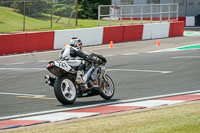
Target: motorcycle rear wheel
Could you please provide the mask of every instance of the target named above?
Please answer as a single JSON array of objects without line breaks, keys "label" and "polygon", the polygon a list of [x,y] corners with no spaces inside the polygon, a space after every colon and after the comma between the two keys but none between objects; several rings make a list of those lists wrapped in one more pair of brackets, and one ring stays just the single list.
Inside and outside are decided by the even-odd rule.
[{"label": "motorcycle rear wheel", "polygon": [[69,104],[73,104],[76,100],[77,96],[77,93],[76,88],[74,84],[69,78],[65,77],[59,77],[55,80],[54,87],[54,93],[56,97],[59,102],[65,105]]},{"label": "motorcycle rear wheel", "polygon": [[104,76],[104,80],[100,88],[100,96],[105,99],[108,100],[112,98],[115,92],[115,87],[113,82],[111,78],[111,76],[110,78],[107,74]]}]

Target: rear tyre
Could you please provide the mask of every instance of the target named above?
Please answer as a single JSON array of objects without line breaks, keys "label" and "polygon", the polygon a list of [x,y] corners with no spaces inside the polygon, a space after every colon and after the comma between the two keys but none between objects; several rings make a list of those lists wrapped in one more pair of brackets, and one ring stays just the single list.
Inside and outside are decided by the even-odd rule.
[{"label": "rear tyre", "polygon": [[108,100],[112,98],[115,92],[115,87],[113,82],[111,78],[106,74],[104,77],[104,80],[100,88],[100,96],[105,99]]},{"label": "rear tyre", "polygon": [[69,104],[73,104],[76,100],[77,96],[77,93],[76,88],[74,84],[69,78],[65,77],[58,77],[55,81],[54,88],[54,92],[56,97],[59,102],[65,105]]}]

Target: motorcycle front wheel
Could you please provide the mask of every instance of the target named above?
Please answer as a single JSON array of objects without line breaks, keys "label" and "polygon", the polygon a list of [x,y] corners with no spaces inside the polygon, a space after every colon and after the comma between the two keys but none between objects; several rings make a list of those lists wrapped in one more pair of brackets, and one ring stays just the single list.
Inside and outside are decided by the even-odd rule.
[{"label": "motorcycle front wheel", "polygon": [[115,92],[115,87],[113,82],[111,78],[111,76],[110,78],[107,74],[104,76],[104,80],[100,88],[100,96],[105,99],[108,100],[112,98]]},{"label": "motorcycle front wheel", "polygon": [[69,78],[65,77],[59,77],[55,80],[54,87],[54,92],[56,97],[59,102],[65,105],[69,104],[73,104],[76,100],[77,96],[77,93],[76,88],[74,84]]}]

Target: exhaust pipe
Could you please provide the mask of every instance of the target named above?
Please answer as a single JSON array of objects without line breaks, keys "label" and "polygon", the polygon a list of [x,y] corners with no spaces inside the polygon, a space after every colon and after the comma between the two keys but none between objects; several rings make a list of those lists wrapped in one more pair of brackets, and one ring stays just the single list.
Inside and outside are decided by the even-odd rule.
[{"label": "exhaust pipe", "polygon": [[45,83],[48,84],[48,85],[53,87],[55,82],[55,78],[50,77],[50,76],[47,75],[43,78],[45,78]]}]

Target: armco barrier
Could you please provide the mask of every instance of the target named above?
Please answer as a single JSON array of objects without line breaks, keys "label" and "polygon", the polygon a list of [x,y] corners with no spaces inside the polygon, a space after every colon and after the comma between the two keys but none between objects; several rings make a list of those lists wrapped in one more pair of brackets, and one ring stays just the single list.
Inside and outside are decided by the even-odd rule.
[{"label": "armco barrier", "polygon": [[178,22],[171,22],[170,24],[169,37],[183,36],[184,28],[184,21],[180,21]]},{"label": "armco barrier", "polygon": [[0,35],[0,44],[1,48],[0,51],[0,55],[2,55],[18,53],[30,52],[37,51],[51,50],[53,49],[54,33],[55,32],[39,32],[37,33],[30,33],[16,34],[12,34]]},{"label": "armco barrier", "polygon": [[128,26],[124,26],[124,34],[123,41],[129,41],[142,40],[143,30],[143,25],[132,25]]},{"label": "armco barrier", "polygon": [[95,28],[87,28],[81,29],[65,30],[61,30],[55,31],[54,48],[54,49],[58,49],[63,48],[64,44],[65,43],[69,44],[69,42],[70,38],[75,37],[79,37],[82,41],[84,46],[89,45],[93,45],[102,44],[103,32],[103,27],[99,27]]},{"label": "armco barrier", "polygon": [[152,24],[153,28],[152,29],[152,39],[160,38],[164,38],[168,37],[169,33],[169,25],[171,25],[167,22],[165,23],[160,23]]},{"label": "armco barrier", "polygon": [[115,42],[113,43],[123,42],[124,36],[124,26],[115,26],[111,27],[104,27],[103,34],[103,44],[106,44],[110,42],[111,41]]}]

